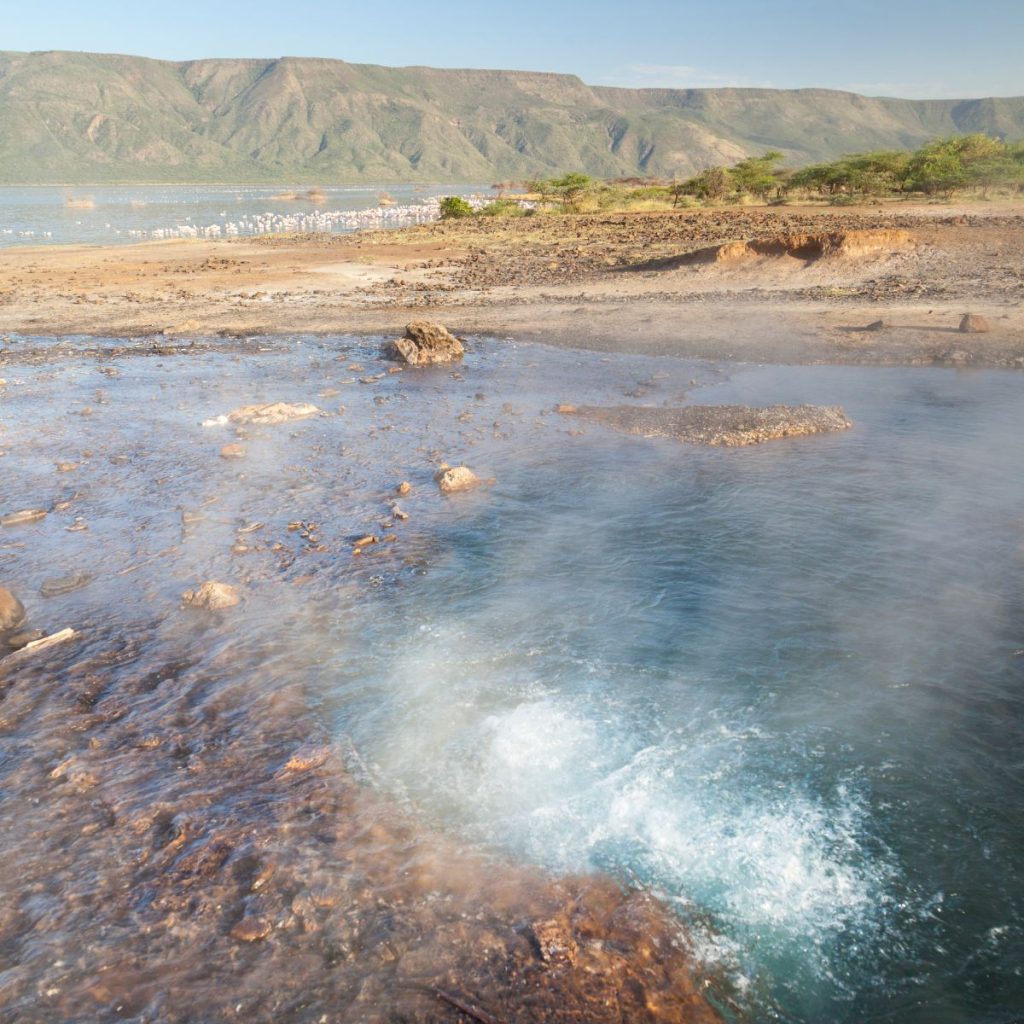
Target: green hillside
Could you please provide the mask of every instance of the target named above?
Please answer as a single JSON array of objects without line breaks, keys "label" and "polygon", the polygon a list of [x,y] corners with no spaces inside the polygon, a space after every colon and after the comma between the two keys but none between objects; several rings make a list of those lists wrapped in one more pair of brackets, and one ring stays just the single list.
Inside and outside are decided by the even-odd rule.
[{"label": "green hillside", "polygon": [[980,131],[1012,138],[1024,137],[1024,98],[930,101],[872,98],[829,90],[633,90],[589,87],[573,76],[520,72],[383,67],[301,57],[270,60],[215,59],[176,63],[126,56],[62,52],[0,53],[0,181],[7,183],[113,182],[117,181],[305,183],[516,180],[576,169],[602,177],[629,175],[688,176],[711,164],[729,163],[770,148],[782,150],[793,165],[826,160],[848,152],[877,148],[912,148],[935,136]]}]

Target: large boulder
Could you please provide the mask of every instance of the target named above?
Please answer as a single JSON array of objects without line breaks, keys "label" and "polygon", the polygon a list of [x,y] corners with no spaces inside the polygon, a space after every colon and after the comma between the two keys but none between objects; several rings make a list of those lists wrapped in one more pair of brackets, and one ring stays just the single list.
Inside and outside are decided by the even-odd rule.
[{"label": "large boulder", "polygon": [[407,325],[404,337],[387,343],[384,348],[384,354],[386,358],[416,366],[450,362],[462,359],[464,352],[463,342],[449,332],[447,328],[440,324],[421,320],[412,322]]},{"label": "large boulder", "polygon": [[0,587],[0,633],[14,630],[24,622],[25,616],[25,610],[20,600],[10,591],[4,587]]}]

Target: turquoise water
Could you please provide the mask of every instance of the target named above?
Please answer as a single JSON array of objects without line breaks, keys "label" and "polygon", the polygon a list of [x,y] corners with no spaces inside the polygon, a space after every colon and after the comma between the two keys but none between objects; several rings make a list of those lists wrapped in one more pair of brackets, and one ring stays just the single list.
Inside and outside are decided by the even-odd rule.
[{"label": "turquoise water", "polygon": [[757,1019],[815,1021],[1006,1021],[1024,1005],[1022,760],[1024,452],[1012,438],[1024,412],[1018,376],[930,371],[747,368],[698,395],[702,401],[840,401],[857,425],[850,433],[740,450],[703,450],[595,433],[577,443],[531,449],[501,475],[491,500],[457,516],[444,532],[450,554],[363,633],[365,655],[340,667],[338,729],[350,734],[371,778],[445,826],[563,872],[600,868],[655,888],[696,928],[707,964],[726,972],[734,997]]},{"label": "turquoise water", "polygon": [[[378,338],[261,339],[246,348],[181,355],[74,355],[93,341],[13,340],[0,403],[0,509],[55,507],[43,523],[0,534],[0,574],[27,597],[34,623],[95,630],[97,651],[113,636],[135,653],[109,670],[111,690],[177,658],[213,701],[301,682],[356,777],[470,848],[505,853],[558,873],[601,870],[657,893],[674,906],[727,1013],[747,1020],[1009,1024],[1024,1007],[1024,457],[1022,377],[1009,372],[716,365],[581,353],[477,338],[464,367],[375,377]],[[610,433],[549,412],[557,402],[841,403],[855,426],[848,432],[737,449],[704,449]],[[317,402],[328,416],[249,433],[242,463],[216,457],[231,429],[200,424],[242,403],[276,400]],[[8,857],[27,871],[36,846],[11,846],[46,801],[45,774],[27,775],[1,756]],[[196,625],[177,605],[181,589],[205,578],[244,581],[245,613]],[[393,551],[353,558],[351,539],[378,527],[399,479],[414,483]],[[430,477],[439,459],[466,463],[496,483],[472,494],[440,499]],[[176,706],[174,692],[136,697],[128,686],[126,722],[148,731]],[[36,596],[44,578],[73,571],[92,574],[89,587],[49,601]],[[94,882],[70,874],[59,907],[72,909]],[[36,953],[19,967],[41,989],[53,958]],[[324,550],[312,552],[286,524],[313,521]],[[255,523],[250,554],[232,553],[240,526]],[[227,788],[216,805],[225,816],[246,796]],[[96,931],[93,945],[118,942],[128,928]],[[78,468],[55,478],[52,466],[67,459]],[[183,509],[202,513],[195,526],[183,527]]]}]

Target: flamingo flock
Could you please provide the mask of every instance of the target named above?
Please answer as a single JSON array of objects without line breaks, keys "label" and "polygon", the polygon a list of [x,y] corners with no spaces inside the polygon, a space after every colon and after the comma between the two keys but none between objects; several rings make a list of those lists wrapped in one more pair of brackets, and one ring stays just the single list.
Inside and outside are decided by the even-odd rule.
[{"label": "flamingo flock", "polygon": [[[215,239],[291,233],[344,233],[367,229],[398,228],[437,221],[440,216],[441,196],[426,196],[411,202],[384,204],[365,209],[334,209],[310,208],[285,212],[239,212],[230,217],[227,209],[221,210],[206,223],[195,223],[192,216],[184,216],[172,225],[153,227],[131,227],[109,222],[102,224],[107,237],[128,241],[176,239]],[[54,238],[54,231],[37,227],[4,226],[0,220],[0,247],[9,241],[47,241]],[[463,197],[477,210],[488,202],[488,197],[477,194]],[[90,240],[97,240],[99,224],[89,228]],[[128,205],[134,210],[147,204],[132,199]],[[78,241],[74,236],[68,238],[62,231],[60,241]],[[75,228],[82,228],[84,220],[75,220]],[[0,216],[13,211],[5,211],[0,201]]]},{"label": "flamingo flock", "polygon": [[[316,210],[286,213],[270,212],[243,215],[235,219],[227,219],[225,211],[220,215],[226,218],[223,222],[204,225],[189,224],[189,219],[172,227],[151,229],[130,229],[124,232],[124,236],[134,240],[186,238],[217,238],[292,233],[347,232],[370,228],[397,228],[436,221],[440,215],[440,198],[430,198],[413,204],[395,205],[359,210]],[[469,199],[471,204],[482,205],[482,199]]]}]

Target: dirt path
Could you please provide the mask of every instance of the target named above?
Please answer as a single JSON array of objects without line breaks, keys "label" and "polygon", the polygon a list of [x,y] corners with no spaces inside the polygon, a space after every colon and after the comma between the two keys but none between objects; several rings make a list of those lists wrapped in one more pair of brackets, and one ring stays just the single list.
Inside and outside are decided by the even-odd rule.
[{"label": "dirt path", "polygon": [[[414,317],[439,318],[457,332],[513,336],[597,349],[775,361],[1024,366],[1024,210],[1012,207],[898,206],[879,209],[766,208],[501,220],[483,219],[356,236],[305,236],[226,241],[166,241],[114,247],[63,246],[0,249],[0,331],[21,334],[266,334],[316,332],[393,333]],[[732,241],[804,233],[831,234],[880,228],[908,231],[913,243],[902,249],[826,259],[768,256],[721,263],[679,262],[686,253]],[[965,311],[983,315],[991,328],[986,334],[963,334],[956,329]],[[881,319],[881,330],[862,330]]]}]

